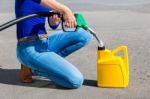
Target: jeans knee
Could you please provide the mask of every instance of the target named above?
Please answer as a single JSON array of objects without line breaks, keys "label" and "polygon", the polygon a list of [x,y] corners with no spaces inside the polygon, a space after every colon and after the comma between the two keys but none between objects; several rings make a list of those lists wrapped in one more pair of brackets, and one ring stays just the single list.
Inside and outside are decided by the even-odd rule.
[{"label": "jeans knee", "polygon": [[82,75],[79,76],[74,78],[73,76],[72,79],[69,80],[68,88],[75,89],[76,89],[82,86],[84,79]]},{"label": "jeans knee", "polygon": [[85,44],[87,44],[91,41],[92,37],[92,35],[86,31],[81,29],[81,30],[78,31],[79,35],[78,36],[79,41],[80,41]]}]

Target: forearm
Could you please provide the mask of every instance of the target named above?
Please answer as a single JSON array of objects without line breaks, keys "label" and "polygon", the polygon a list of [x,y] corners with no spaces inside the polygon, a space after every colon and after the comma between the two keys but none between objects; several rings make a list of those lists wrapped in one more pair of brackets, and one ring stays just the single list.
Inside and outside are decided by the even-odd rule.
[{"label": "forearm", "polygon": [[66,6],[60,3],[55,0],[41,0],[41,5],[46,6],[46,7],[54,9],[56,11],[60,12],[61,13],[65,13],[69,11],[70,9]]}]

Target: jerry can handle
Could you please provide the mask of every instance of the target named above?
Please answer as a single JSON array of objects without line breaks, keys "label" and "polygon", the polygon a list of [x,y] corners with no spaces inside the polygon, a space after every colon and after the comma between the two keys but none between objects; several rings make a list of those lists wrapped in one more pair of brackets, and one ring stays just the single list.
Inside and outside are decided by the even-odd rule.
[{"label": "jerry can handle", "polygon": [[119,52],[119,51],[123,51],[124,53],[124,62],[126,66],[126,70],[128,71],[128,53],[127,46],[119,46],[119,47],[113,50],[112,49],[112,54],[115,54]]}]

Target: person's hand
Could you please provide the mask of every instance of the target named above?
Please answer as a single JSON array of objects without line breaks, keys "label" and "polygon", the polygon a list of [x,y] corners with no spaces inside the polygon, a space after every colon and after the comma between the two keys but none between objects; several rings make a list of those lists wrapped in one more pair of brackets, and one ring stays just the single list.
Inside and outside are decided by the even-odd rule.
[{"label": "person's hand", "polygon": [[72,28],[76,27],[76,23],[77,25],[76,20],[71,10],[66,6],[58,2],[56,1],[58,0],[41,0],[41,4],[46,7],[50,8],[58,12],[63,14],[64,16],[64,22],[65,20],[66,27],[71,28]]},{"label": "person's hand", "polygon": [[49,22],[51,26],[55,26],[60,24],[61,20],[61,18],[57,15],[56,14],[54,15],[49,18],[50,20],[49,21],[51,22]]},{"label": "person's hand", "polygon": [[76,19],[73,13],[72,12],[68,7],[67,10],[65,10],[64,14],[63,12],[64,18],[64,19],[66,27],[71,28],[75,28],[77,23],[76,24]]}]

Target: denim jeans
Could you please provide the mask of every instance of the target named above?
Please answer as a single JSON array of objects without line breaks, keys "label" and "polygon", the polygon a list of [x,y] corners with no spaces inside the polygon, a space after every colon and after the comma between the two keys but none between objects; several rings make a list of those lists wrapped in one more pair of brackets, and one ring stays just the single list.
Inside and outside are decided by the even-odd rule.
[{"label": "denim jeans", "polygon": [[65,61],[65,57],[76,51],[81,48],[88,44],[92,38],[92,35],[84,30],[81,29],[75,32],[65,32],[49,34],[47,38],[45,38],[35,41],[25,42],[21,42],[17,44],[17,50],[16,48],[17,53],[17,57],[19,61],[19,62],[25,65],[34,70],[39,71],[42,76],[46,77],[54,82],[59,85],[68,88],[76,88],[80,87],[83,83],[84,78],[80,71],[72,64],[66,60]]}]

